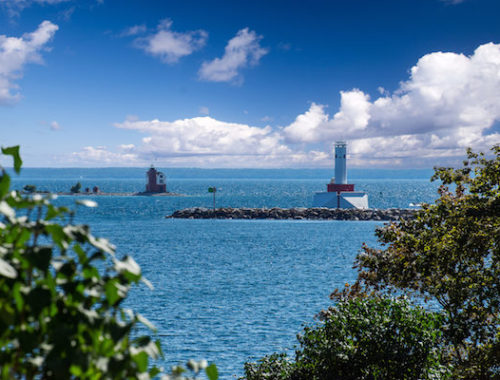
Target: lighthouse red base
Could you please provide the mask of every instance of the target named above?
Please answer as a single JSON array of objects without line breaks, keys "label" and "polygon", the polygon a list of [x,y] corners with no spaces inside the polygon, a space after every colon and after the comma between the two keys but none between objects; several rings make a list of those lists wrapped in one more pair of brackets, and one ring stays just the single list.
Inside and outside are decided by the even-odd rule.
[{"label": "lighthouse red base", "polygon": [[340,184],[330,183],[328,184],[327,185],[327,192],[353,192],[354,190],[354,184]]}]

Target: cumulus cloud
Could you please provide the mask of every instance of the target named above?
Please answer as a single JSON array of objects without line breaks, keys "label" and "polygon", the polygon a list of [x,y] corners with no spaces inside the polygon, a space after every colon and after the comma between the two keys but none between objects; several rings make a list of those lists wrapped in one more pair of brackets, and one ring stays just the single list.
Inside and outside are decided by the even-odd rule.
[{"label": "cumulus cloud", "polygon": [[[290,151],[288,147],[282,143],[282,137],[269,126],[264,128],[251,126],[244,124],[223,122],[206,116],[172,121],[149,120],[145,121],[137,120],[128,120],[114,125],[118,128],[137,131],[145,135],[138,146],[132,145],[123,145],[117,153],[102,149],[87,147],[84,151],[73,154],[74,158],[78,158],[87,162],[94,159],[96,163],[101,164],[124,155],[136,165],[143,165],[153,161],[162,163],[168,166],[229,167],[268,167],[285,166],[291,162],[307,161],[306,156],[316,159],[322,155],[318,152],[305,154]],[[101,158],[105,161],[100,162]]]},{"label": "cumulus cloud", "polygon": [[0,103],[9,103],[16,102],[20,97],[20,93],[16,91],[19,87],[13,82],[22,76],[23,67],[28,63],[43,63],[40,52],[44,50],[46,44],[51,40],[58,28],[58,26],[48,21],[43,21],[34,32],[24,34],[22,37],[8,37],[4,35],[0,35]]},{"label": "cumulus cloud", "polygon": [[250,66],[257,65],[262,57],[268,53],[268,49],[260,47],[260,41],[263,37],[258,35],[253,31],[248,28],[244,28],[237,32],[236,36],[231,39],[226,46],[224,54],[221,58],[215,58],[214,60],[203,63],[199,71],[199,77],[204,80],[219,82],[229,82],[241,77],[239,75],[239,70],[245,67]]},{"label": "cumulus cloud", "polygon": [[384,91],[382,96],[371,102],[369,95],[358,89],[341,92],[341,103],[339,111],[331,117],[326,113],[324,106],[313,103],[308,111],[297,117],[295,121],[283,129],[286,140],[291,143],[314,143],[339,139],[352,140],[353,153],[368,156],[395,155],[409,159],[413,156],[426,157],[458,156],[463,154],[465,148],[469,146],[484,150],[493,144],[500,142],[500,134],[491,131],[491,127],[500,119],[500,44],[489,43],[478,47],[471,56],[453,53],[436,52],[423,56],[411,70],[410,78],[401,84],[400,88],[391,95]]},{"label": "cumulus cloud", "polygon": [[149,120],[143,121],[133,116],[114,126],[121,129],[133,130],[144,135],[140,144],[122,145],[116,153],[105,149],[88,147],[75,156],[107,160],[122,160],[142,166],[156,160],[168,166],[231,167],[309,167],[332,166],[332,147],[335,140],[348,140],[349,166],[429,167],[436,165],[452,165],[460,162],[468,146],[477,151],[488,151],[492,145],[500,143],[500,101],[500,44],[489,43],[479,46],[471,56],[456,53],[436,52],[421,57],[411,70],[409,76],[393,94],[381,88],[374,99],[360,89],[340,91],[340,107],[329,115],[327,105],[312,103],[307,111],[297,116],[293,122],[284,127],[257,127],[244,124],[220,121],[207,116],[171,121]]},{"label": "cumulus cloud", "polygon": [[111,152],[104,146],[93,147],[91,146],[84,147],[81,152],[74,152],[69,159],[70,162],[77,162],[80,164],[93,164],[97,163],[101,166],[103,165],[122,166],[135,165],[138,161],[138,156],[134,153],[128,153],[130,146],[125,145],[120,147],[121,152]]},{"label": "cumulus cloud", "polygon": [[[171,30],[172,22],[170,19],[165,19],[158,24],[157,32],[148,36],[135,39],[135,45],[149,54],[159,58],[165,63],[172,64],[178,62],[180,58],[191,54],[204,46],[208,37],[208,33],[203,30],[190,31],[182,33]],[[144,30],[141,26],[135,26],[128,30],[129,35],[137,34]]]},{"label": "cumulus cloud", "polygon": [[223,122],[207,116],[188,119],[182,119],[171,122],[157,120],[145,121],[131,121],[127,120],[122,123],[118,123],[114,126],[123,129],[134,130],[149,134],[143,141],[142,151],[163,157],[174,156],[215,155],[268,155],[288,153],[288,148],[281,144],[281,136],[273,131],[271,127],[260,128],[243,124]]}]

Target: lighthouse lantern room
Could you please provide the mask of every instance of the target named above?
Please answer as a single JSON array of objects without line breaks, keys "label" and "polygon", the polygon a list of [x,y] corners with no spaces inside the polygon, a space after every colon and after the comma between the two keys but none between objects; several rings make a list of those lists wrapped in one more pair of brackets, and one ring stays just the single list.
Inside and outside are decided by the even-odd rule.
[{"label": "lighthouse lantern room", "polygon": [[151,193],[162,193],[166,192],[166,178],[164,173],[155,169],[153,165],[151,165],[151,168],[147,171],[146,175],[147,181],[146,188],[146,192]]},{"label": "lighthouse lantern room", "polygon": [[364,209],[368,208],[368,196],[366,192],[358,191],[354,191],[354,184],[348,184],[347,180],[346,157],[347,145],[345,141],[337,141],[335,144],[335,176],[327,186],[327,192],[319,192],[315,194],[313,201],[313,207],[342,208],[351,208]]}]

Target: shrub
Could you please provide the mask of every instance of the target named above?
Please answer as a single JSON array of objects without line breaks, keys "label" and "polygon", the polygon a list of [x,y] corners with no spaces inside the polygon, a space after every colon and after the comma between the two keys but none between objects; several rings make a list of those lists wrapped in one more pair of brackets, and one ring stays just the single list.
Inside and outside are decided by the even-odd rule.
[{"label": "shrub", "polygon": [[245,363],[244,367],[246,380],[284,380],[291,379],[294,370],[295,364],[290,361],[286,354],[276,354],[276,353],[260,359],[255,363]]},{"label": "shrub", "polygon": [[[10,178],[2,167],[0,182],[0,214],[3,219],[0,223],[0,378],[6,379],[148,379],[160,374],[160,369],[151,364],[151,360],[162,355],[159,342],[148,335],[138,336],[137,329],[139,323],[153,328],[147,320],[139,314],[121,307],[131,287],[141,281],[149,284],[141,275],[141,269],[130,256],[117,257],[114,246],[104,239],[93,237],[88,226],[72,224],[73,212],[64,207],[57,207],[51,203],[51,195],[43,197],[39,194],[23,197],[17,192],[10,192]],[[187,366],[195,376],[203,369],[210,380],[218,379],[216,366],[191,361]],[[19,172],[22,163],[18,147],[2,148],[2,153],[13,156],[15,172]],[[177,379],[186,371],[183,367],[174,367],[171,374]],[[84,200],[77,203],[91,207],[96,206],[94,202]]]},{"label": "shrub", "polygon": [[80,182],[77,182],[76,184],[71,187],[70,192],[73,193],[80,193],[82,186]]},{"label": "shrub", "polygon": [[425,311],[422,307],[412,307],[410,303],[403,299],[392,299],[375,297],[367,298],[360,297],[341,301],[323,314],[324,321],[313,326],[305,328],[303,333],[297,337],[301,347],[296,350],[295,361],[290,363],[284,355],[272,355],[261,360],[257,363],[246,363],[245,374],[247,380],[281,379],[286,380],[313,379],[339,379],[343,380],[372,379],[446,379],[450,370],[441,362],[442,343],[440,314]]}]

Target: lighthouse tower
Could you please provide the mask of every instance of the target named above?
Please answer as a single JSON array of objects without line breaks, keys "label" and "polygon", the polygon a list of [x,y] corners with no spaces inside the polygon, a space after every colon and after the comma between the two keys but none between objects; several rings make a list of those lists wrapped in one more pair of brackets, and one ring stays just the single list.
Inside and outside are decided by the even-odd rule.
[{"label": "lighthouse tower", "polygon": [[347,184],[346,156],[346,150],[347,144],[343,141],[339,141],[335,143],[335,184]]},{"label": "lighthouse tower", "polygon": [[354,191],[354,184],[348,184],[347,179],[347,170],[346,161],[347,143],[344,141],[337,141],[335,144],[335,176],[327,186],[327,192],[319,192],[315,194],[313,201],[313,207],[342,208],[353,208],[364,209],[368,208],[368,196],[366,192],[358,191]]},{"label": "lighthouse tower", "polygon": [[164,173],[156,170],[152,164],[151,167],[147,172],[146,175],[147,180],[146,189],[146,193],[162,193],[166,192],[166,184],[165,177]]}]

